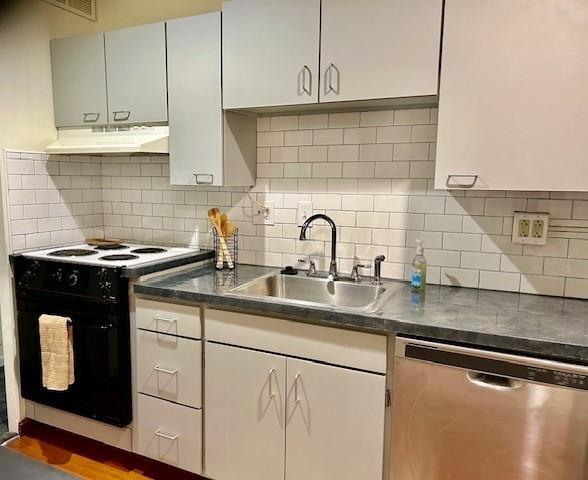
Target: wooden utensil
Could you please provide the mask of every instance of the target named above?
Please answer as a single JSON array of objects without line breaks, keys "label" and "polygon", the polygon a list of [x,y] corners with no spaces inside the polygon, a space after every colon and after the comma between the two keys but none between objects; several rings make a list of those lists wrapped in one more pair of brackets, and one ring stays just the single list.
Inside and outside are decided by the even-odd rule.
[{"label": "wooden utensil", "polygon": [[217,268],[222,270],[223,262],[223,255],[230,269],[234,269],[234,264],[233,262],[224,238],[221,226],[221,216],[217,208],[213,208],[208,211],[208,215],[211,222],[215,228],[218,236],[218,240],[220,244],[221,252],[217,261]]},{"label": "wooden utensil", "polygon": [[85,244],[92,246],[113,246],[120,245],[122,240],[114,239],[94,238],[90,238],[85,240]]}]

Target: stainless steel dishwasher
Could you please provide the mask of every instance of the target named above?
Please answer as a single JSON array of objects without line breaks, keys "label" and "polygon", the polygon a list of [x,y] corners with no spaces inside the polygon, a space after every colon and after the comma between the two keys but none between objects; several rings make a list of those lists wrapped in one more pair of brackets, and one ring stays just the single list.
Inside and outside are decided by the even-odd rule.
[{"label": "stainless steel dishwasher", "polygon": [[393,388],[390,480],[588,480],[588,367],[521,356],[398,337],[396,341]]}]

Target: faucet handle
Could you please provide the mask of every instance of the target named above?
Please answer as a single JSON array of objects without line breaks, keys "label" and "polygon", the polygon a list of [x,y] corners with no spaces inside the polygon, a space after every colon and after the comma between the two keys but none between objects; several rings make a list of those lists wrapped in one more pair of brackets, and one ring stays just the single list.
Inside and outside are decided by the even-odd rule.
[{"label": "faucet handle", "polygon": [[312,275],[317,274],[315,261],[309,256],[307,257],[309,258],[302,258],[298,259],[298,262],[304,264],[308,264],[309,268],[306,275],[308,276]]},{"label": "faucet handle", "polygon": [[359,273],[359,269],[362,268],[366,268],[371,269],[371,265],[367,264],[355,264],[352,269],[351,274],[351,278],[354,282],[358,283],[361,281],[361,277]]}]

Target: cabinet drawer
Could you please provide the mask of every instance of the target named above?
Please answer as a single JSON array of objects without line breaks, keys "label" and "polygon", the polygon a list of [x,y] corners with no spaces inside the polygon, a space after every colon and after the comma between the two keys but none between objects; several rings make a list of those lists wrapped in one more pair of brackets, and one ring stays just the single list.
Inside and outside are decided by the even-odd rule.
[{"label": "cabinet drawer", "polygon": [[154,396],[184,405],[197,408],[201,407],[201,366],[202,362],[201,347],[201,341],[189,339],[147,331],[137,330],[137,388],[139,392]]},{"label": "cabinet drawer", "polygon": [[136,453],[140,454],[194,473],[200,474],[202,469],[202,411],[179,405],[155,398],[140,394],[138,400],[137,424],[138,438]]},{"label": "cabinet drawer", "polygon": [[200,308],[196,306],[191,306],[172,303],[161,302],[140,298],[136,299],[136,322],[137,328],[169,334],[182,336],[197,339],[201,338],[201,331]]}]

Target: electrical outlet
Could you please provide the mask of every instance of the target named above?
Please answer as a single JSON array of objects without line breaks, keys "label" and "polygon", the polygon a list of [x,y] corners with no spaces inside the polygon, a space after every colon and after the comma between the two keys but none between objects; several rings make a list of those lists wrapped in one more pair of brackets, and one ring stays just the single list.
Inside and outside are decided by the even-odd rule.
[{"label": "electrical outlet", "polygon": [[302,226],[305,221],[312,215],[312,201],[299,201],[297,205],[297,225]]},{"label": "electrical outlet", "polygon": [[274,225],[274,201],[264,201],[263,204],[265,208],[254,204],[253,207],[253,225]]},{"label": "electrical outlet", "polygon": [[549,218],[549,213],[514,212],[514,221],[512,237],[512,242],[524,244],[542,245],[546,244],[547,238]]}]

